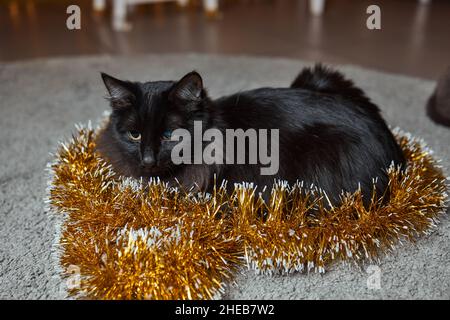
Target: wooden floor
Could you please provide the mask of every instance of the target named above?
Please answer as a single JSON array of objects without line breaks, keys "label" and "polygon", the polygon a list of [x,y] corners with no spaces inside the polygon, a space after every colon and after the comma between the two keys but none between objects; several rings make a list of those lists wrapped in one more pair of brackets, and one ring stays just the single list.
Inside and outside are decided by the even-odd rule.
[{"label": "wooden floor", "polygon": [[[222,0],[219,14],[213,18],[205,16],[200,5],[194,4],[187,8],[180,8],[174,3],[139,5],[128,15],[133,27],[130,32],[116,32],[111,26],[110,9],[100,13],[92,11],[92,1],[40,0],[0,0],[0,61],[9,61],[43,57],[100,54],[118,54],[184,52],[197,52],[288,57],[336,63],[349,63],[385,71],[435,79],[450,63],[450,0],[433,0],[430,5],[420,5],[417,0],[376,0],[381,9],[382,30],[371,31],[366,28],[366,7],[375,2],[371,0],[327,0],[326,12],[321,18],[309,15],[307,0]],[[71,31],[66,28],[66,7],[73,3],[79,4],[82,11],[82,30]]]}]

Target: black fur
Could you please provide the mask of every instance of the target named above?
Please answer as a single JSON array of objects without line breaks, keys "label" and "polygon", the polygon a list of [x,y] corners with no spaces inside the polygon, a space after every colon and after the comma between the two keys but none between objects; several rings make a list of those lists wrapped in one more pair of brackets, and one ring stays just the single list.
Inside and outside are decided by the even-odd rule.
[{"label": "black fur", "polygon": [[[386,190],[388,179],[385,170],[393,162],[398,165],[403,165],[405,161],[402,152],[381,116],[377,107],[356,87],[339,73],[320,66],[302,71],[290,88],[263,88],[242,92],[215,100],[209,99],[203,86],[200,75],[194,72],[187,75],[180,81],[164,81],[141,83],[124,82],[103,74],[104,81],[112,97],[112,114],[106,129],[99,135],[98,148],[120,174],[138,177],[158,176],[171,184],[176,178],[187,188],[197,184],[200,190],[210,191],[214,183],[215,174],[219,183],[223,179],[229,180],[229,185],[235,182],[253,182],[260,186],[272,186],[275,179],[281,179],[293,183],[298,180],[321,187],[333,203],[338,203],[342,191],[354,191],[360,186],[366,201],[370,199],[372,190],[372,179],[378,176],[377,191],[380,196]],[[170,160],[170,150],[174,146],[160,138],[165,129],[185,128],[192,130],[193,120],[202,120],[203,128],[234,129],[279,129],[280,167],[276,176],[260,176],[260,165],[173,165]],[[157,165],[150,169],[141,166],[143,154],[146,149],[153,151]],[[130,130],[142,131],[142,140],[140,144],[130,142],[124,133]]]}]

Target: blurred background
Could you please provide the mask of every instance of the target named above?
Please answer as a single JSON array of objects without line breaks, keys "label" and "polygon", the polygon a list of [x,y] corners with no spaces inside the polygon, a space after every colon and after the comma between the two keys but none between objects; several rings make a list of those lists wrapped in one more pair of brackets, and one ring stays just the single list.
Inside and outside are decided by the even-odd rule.
[{"label": "blurred background", "polygon": [[[271,0],[180,0],[176,1],[142,0],[0,0],[0,61],[11,61],[46,57],[103,54],[127,54],[189,52],[242,55],[274,56],[346,64],[353,64],[384,71],[434,79],[450,64],[450,0]],[[68,30],[66,26],[67,6],[77,4],[81,10],[81,30]],[[366,27],[367,7],[376,3],[381,9],[381,30],[370,30]]]}]

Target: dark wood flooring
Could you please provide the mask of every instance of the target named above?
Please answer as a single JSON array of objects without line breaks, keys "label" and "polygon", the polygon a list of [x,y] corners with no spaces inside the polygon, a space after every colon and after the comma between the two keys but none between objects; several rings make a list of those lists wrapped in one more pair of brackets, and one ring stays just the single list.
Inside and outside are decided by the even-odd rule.
[{"label": "dark wood flooring", "polygon": [[[110,9],[100,13],[92,11],[92,1],[40,0],[0,0],[0,61],[10,61],[42,57],[100,54],[123,54],[179,52],[199,52],[225,54],[237,54],[288,57],[336,63],[350,63],[384,71],[435,79],[450,63],[450,0],[433,0],[430,5],[420,5],[417,0],[328,0],[325,14],[321,17],[310,16],[307,0],[222,0],[219,14],[213,18],[206,16],[198,3],[181,9],[174,3],[138,5],[129,15],[133,28],[128,32],[117,32],[112,29],[110,21]],[[74,3],[79,4],[82,10],[82,30],[70,31],[65,26],[67,5]],[[371,31],[366,28],[366,7],[374,2],[381,7],[382,30]]]}]

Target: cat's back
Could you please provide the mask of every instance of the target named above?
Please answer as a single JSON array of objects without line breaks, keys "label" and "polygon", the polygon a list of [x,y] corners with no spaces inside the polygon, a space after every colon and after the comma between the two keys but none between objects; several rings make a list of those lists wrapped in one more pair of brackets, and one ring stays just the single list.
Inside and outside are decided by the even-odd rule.
[{"label": "cat's back", "polygon": [[315,92],[307,89],[291,88],[277,88],[265,87],[241,92],[218,99],[216,103],[219,111],[228,123],[239,123],[243,128],[255,126],[263,128],[275,128],[282,123],[295,127],[319,122],[325,124],[341,125],[358,127],[358,123],[366,127],[368,123],[380,120],[378,108],[372,105],[366,106],[355,102],[340,95]]}]

